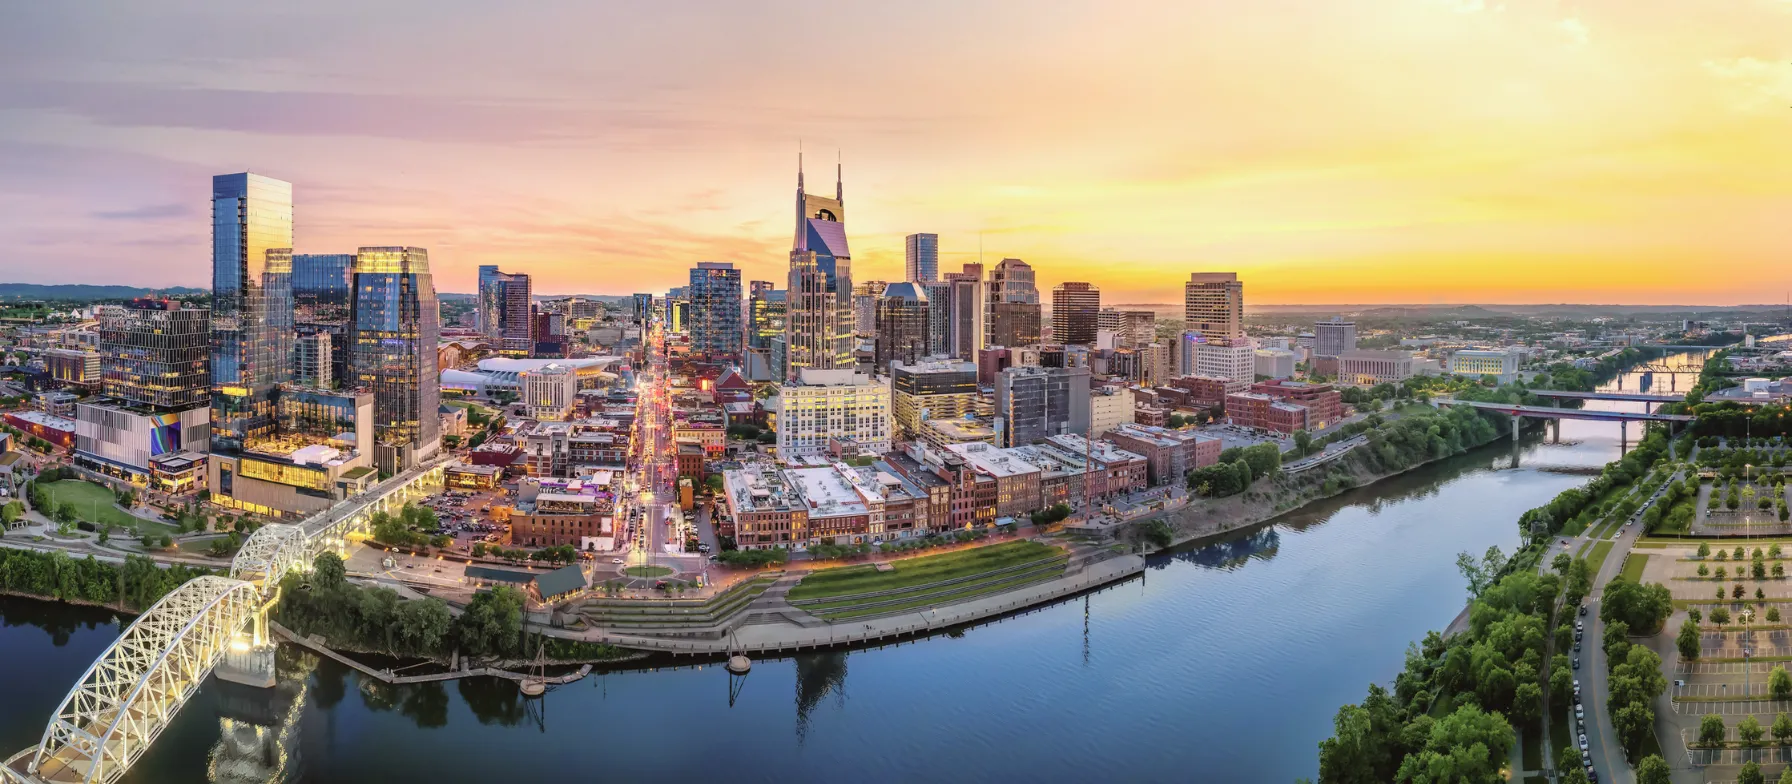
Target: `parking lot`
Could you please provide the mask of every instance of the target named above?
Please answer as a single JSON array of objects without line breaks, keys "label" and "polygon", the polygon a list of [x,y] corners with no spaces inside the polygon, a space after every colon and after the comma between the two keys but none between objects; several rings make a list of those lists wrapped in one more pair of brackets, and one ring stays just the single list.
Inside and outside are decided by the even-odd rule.
[{"label": "parking lot", "polygon": [[1222,449],[1252,446],[1263,443],[1275,443],[1281,451],[1288,452],[1294,448],[1294,443],[1291,437],[1277,432],[1247,428],[1226,424],[1211,424],[1196,428],[1201,434],[1222,439]]},{"label": "parking lot", "polygon": [[509,505],[510,498],[506,490],[480,491],[452,490],[430,497],[417,503],[430,509],[437,515],[439,526],[432,534],[453,536],[455,549],[462,552],[469,551],[473,544],[481,541],[495,545],[508,545],[509,525],[491,520],[491,507]]}]

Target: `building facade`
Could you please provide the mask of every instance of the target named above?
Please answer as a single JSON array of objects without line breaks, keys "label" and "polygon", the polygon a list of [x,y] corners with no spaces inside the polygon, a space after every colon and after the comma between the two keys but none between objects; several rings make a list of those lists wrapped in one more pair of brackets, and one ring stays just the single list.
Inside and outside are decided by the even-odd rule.
[{"label": "building facade", "polygon": [[923,283],[930,283],[938,280],[939,269],[938,262],[938,235],[931,233],[915,233],[907,236],[905,240],[905,264],[906,280]]},{"label": "building facade", "polygon": [[521,392],[518,400],[524,406],[525,417],[538,420],[555,421],[569,419],[575,406],[579,385],[578,376],[572,368],[551,364],[540,369],[523,371],[518,374]]},{"label": "building facade", "polygon": [[853,284],[850,252],[844,228],[843,186],[837,172],[836,196],[832,198],[806,192],[799,159],[795,234],[788,275],[786,344],[784,348],[785,378],[794,382],[804,369],[831,370],[855,367]]},{"label": "building facade", "polygon": [[[294,374],[314,379],[299,381],[313,386],[330,387],[333,382],[347,378],[349,349],[347,339],[352,298],[352,271],[354,254],[294,254],[292,276],[295,341],[295,363],[299,361],[296,342],[308,336],[321,334],[327,336],[330,366],[326,369],[316,367],[309,373],[303,371],[295,364]],[[323,383],[316,383],[320,379],[328,379]]]},{"label": "building facade", "polygon": [[212,293],[209,369],[212,389],[212,450],[228,452],[240,450],[245,440],[272,428],[275,387],[291,379],[292,294],[291,267],[293,228],[292,184],[249,172],[214,176],[212,186]]},{"label": "building facade", "polygon": [[879,373],[888,372],[894,362],[915,363],[928,356],[930,307],[924,287],[917,282],[906,281],[887,284],[876,302],[875,313],[875,367]]},{"label": "building facade", "polygon": [[995,415],[1000,418],[1004,447],[1033,443],[1053,435],[1085,433],[1090,425],[1090,370],[1086,367],[1030,367],[1018,366],[1006,369],[997,377]]},{"label": "building facade", "polygon": [[693,354],[709,360],[740,360],[745,344],[745,335],[742,324],[742,274],[729,262],[700,262],[689,274],[690,323],[689,327],[690,349]]},{"label": "building facade", "polygon": [[488,342],[499,352],[512,356],[530,356],[535,346],[531,277],[523,273],[504,273],[493,265],[483,265],[480,269],[479,281],[480,289],[477,295],[478,318]]},{"label": "building facade", "polygon": [[1520,356],[1517,352],[1505,350],[1481,350],[1466,349],[1457,351],[1449,357],[1449,372],[1460,375],[1481,376],[1493,376],[1501,383],[1509,383],[1517,378],[1521,363]]},{"label": "building facade", "polygon": [[1337,359],[1338,368],[1337,377],[1340,383],[1363,385],[1372,385],[1387,382],[1398,383],[1413,375],[1413,358],[1411,352],[1392,350],[1366,350],[1358,349],[1340,354]]},{"label": "building facade", "polygon": [[1098,288],[1092,284],[1080,282],[1066,282],[1054,287],[1052,295],[1052,306],[1053,342],[1068,345],[1094,346],[1097,337],[1100,306],[1100,293]]},{"label": "building facade", "polygon": [[426,249],[397,246],[359,248],[354,268],[353,322],[351,330],[351,365],[356,386],[373,391],[375,405],[375,464],[382,470],[395,474],[436,453],[440,447],[439,421],[440,387],[436,348],[440,336],[439,311]]},{"label": "building facade", "polygon": [[977,370],[975,364],[959,361],[929,361],[925,362],[893,362],[889,370],[892,412],[898,437],[906,440],[923,439],[926,423],[931,420],[958,420],[975,413],[978,405]]},{"label": "building facade", "polygon": [[777,400],[777,446],[780,457],[788,459],[828,454],[832,442],[856,444],[862,450],[878,453],[889,451],[892,443],[890,386],[866,374],[856,373],[849,369],[833,370],[802,369],[796,382],[781,386]]},{"label": "building facade", "polygon": [[1190,280],[1185,283],[1185,330],[1211,343],[1235,343],[1244,340],[1244,322],[1243,285],[1234,272],[1191,273]]},{"label": "building facade", "polygon": [[1356,324],[1339,316],[1325,321],[1315,322],[1312,345],[1312,353],[1319,356],[1337,357],[1357,349]]}]

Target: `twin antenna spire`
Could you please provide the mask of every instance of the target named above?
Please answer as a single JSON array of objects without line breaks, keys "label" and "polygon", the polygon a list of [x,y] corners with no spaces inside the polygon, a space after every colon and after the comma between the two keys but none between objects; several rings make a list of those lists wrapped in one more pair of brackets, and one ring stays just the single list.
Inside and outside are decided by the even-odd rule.
[{"label": "twin antenna spire", "polygon": [[[843,202],[843,168],[841,160],[841,153],[837,149],[836,194],[836,200]],[[799,139],[798,181],[799,191],[804,188],[804,173],[802,144]]]}]

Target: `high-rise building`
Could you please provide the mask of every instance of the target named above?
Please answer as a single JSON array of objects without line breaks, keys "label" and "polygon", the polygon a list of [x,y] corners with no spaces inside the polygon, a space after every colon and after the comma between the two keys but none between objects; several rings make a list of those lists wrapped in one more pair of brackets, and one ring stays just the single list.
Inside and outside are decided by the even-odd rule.
[{"label": "high-rise building", "polygon": [[989,306],[989,346],[1015,347],[1039,344],[1042,339],[1041,306],[1036,303],[1010,302],[998,302]]},{"label": "high-rise building", "polygon": [[853,299],[854,321],[854,335],[860,337],[874,337],[877,331],[877,311],[878,301],[888,284],[884,281],[872,280],[855,284]]},{"label": "high-rise building", "polygon": [[91,470],[171,492],[191,490],[203,474],[204,453],[210,442],[209,311],[166,300],[142,299],[101,310],[98,330],[102,396],[81,400],[76,407],[75,463]]},{"label": "high-rise building", "polygon": [[951,341],[952,299],[952,285],[950,281],[934,281],[921,284],[929,299],[929,355],[947,356],[953,354]]},{"label": "high-rise building", "polygon": [[214,176],[212,188],[213,301],[210,358],[213,451],[240,451],[245,440],[272,429],[274,422],[274,388],[291,378],[292,294],[291,280],[292,214],[292,184],[248,172]]},{"label": "high-rise building", "polygon": [[487,340],[496,351],[513,356],[531,356],[535,346],[532,306],[532,287],[530,275],[523,273],[504,273],[489,264],[480,268],[480,289],[478,299],[479,320]]},{"label": "high-rise building", "polygon": [[750,283],[749,316],[751,324],[747,342],[751,348],[769,350],[773,341],[783,335],[786,326],[787,310],[787,292],[775,289],[775,285],[769,281],[754,281]]},{"label": "high-rise building", "polygon": [[1356,326],[1354,322],[1345,320],[1341,315],[1331,319],[1314,323],[1313,354],[1321,356],[1334,357],[1357,350]]},{"label": "high-rise building", "polygon": [[918,362],[898,361],[889,365],[892,413],[899,436],[906,441],[919,439],[926,422],[937,419],[959,419],[975,412],[978,405],[978,369],[974,363],[955,361],[932,361]]},{"label": "high-rise building", "polygon": [[935,282],[938,278],[938,235],[931,233],[917,233],[906,236],[906,280],[927,283]]},{"label": "high-rise building", "polygon": [[745,345],[745,336],[742,326],[742,273],[727,262],[701,262],[689,272],[688,292],[691,323],[689,329],[691,353],[706,359],[740,360]]},{"label": "high-rise building", "polygon": [[1185,285],[1185,330],[1200,338],[1200,342],[1232,344],[1244,340],[1243,285],[1235,273],[1191,273],[1190,279]]},{"label": "high-rise building", "polygon": [[823,370],[850,369],[855,366],[853,287],[850,252],[844,228],[843,184],[837,168],[836,197],[830,198],[805,191],[800,155],[795,233],[790,259],[787,290],[786,377],[794,382],[805,367]]},{"label": "high-rise building", "polygon": [[895,362],[914,363],[928,355],[930,305],[923,285],[912,280],[887,284],[876,304],[876,330],[875,367],[880,373],[888,371]]},{"label": "high-rise building", "polygon": [[1053,342],[1068,345],[1092,346],[1096,342],[1100,304],[1100,293],[1098,288],[1092,284],[1081,282],[1064,282],[1053,288]]},{"label": "high-rise building", "polygon": [[[330,366],[326,370],[326,380],[320,384],[315,380],[301,382],[313,386],[329,387],[331,381],[348,377],[347,361],[349,353],[347,339],[350,312],[353,254],[294,254],[292,258],[292,278],[295,340],[301,340],[309,335],[322,334],[327,336]],[[299,345],[295,342],[295,363],[298,359]],[[295,366],[295,376],[306,376]]]},{"label": "high-rise building", "polygon": [[989,275],[988,298],[991,303],[1017,303],[1040,304],[1034,271],[1028,263],[1016,258],[1005,258],[993,267]]},{"label": "high-rise building", "polygon": [[321,389],[334,388],[336,377],[333,372],[334,359],[331,333],[325,332],[296,335],[294,346],[294,381],[299,385]]},{"label": "high-rise building", "polygon": [[440,391],[436,349],[440,333],[438,306],[426,249],[411,247],[362,247],[357,253],[354,269],[353,323],[351,329],[351,365],[356,385],[372,391],[374,403],[374,460],[380,469],[394,474],[434,454],[440,447],[438,407]]},{"label": "high-rise building", "polygon": [[1017,446],[1032,443],[1053,435],[1085,433],[1090,424],[1090,370],[1086,367],[1065,367],[1051,368],[1016,366],[1004,370],[997,376],[995,413],[1002,421],[1002,441],[1004,446]]},{"label": "high-rise building", "polygon": [[631,302],[633,306],[632,315],[632,320],[636,325],[645,327],[650,320],[653,310],[653,295],[649,293],[635,293]]},{"label": "high-rise building", "polygon": [[981,264],[967,263],[961,272],[945,274],[946,290],[948,299],[946,340],[948,345],[945,353],[966,361],[975,361],[978,351],[983,348],[984,330],[983,320],[985,315],[983,300],[985,294]]}]

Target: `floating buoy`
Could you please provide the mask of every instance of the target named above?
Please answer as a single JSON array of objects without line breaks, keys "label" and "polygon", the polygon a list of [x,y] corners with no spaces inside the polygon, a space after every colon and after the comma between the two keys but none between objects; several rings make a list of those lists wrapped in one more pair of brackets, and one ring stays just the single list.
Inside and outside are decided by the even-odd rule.
[{"label": "floating buoy", "polygon": [[542,680],[532,679],[521,681],[520,690],[524,696],[533,697],[541,696],[545,691],[545,685]]},{"label": "floating buoy", "polygon": [[745,674],[751,669],[751,661],[746,655],[737,654],[730,657],[726,665],[727,669],[732,673],[737,674]]}]

